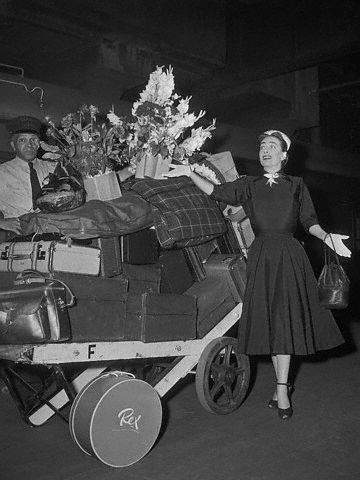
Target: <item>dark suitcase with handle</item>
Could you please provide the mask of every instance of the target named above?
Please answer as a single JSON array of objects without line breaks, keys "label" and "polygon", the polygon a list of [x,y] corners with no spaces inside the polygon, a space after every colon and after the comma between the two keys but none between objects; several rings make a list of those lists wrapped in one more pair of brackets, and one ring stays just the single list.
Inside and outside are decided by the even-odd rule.
[{"label": "dark suitcase with handle", "polygon": [[120,236],[113,236],[115,237],[103,238],[96,238],[93,242],[96,246],[100,248],[100,273],[101,277],[109,278],[114,277],[122,273],[122,262],[120,244]]},{"label": "dark suitcase with handle", "polygon": [[159,260],[161,271],[161,281],[160,292],[163,293],[183,294],[194,282],[192,274],[187,261],[185,257],[183,249],[176,249],[174,250],[164,250],[161,254]]},{"label": "dark suitcase with handle", "polygon": [[148,292],[151,293],[160,293],[161,277],[161,270],[159,264],[139,265],[132,265],[124,263],[123,266],[123,275],[128,281],[128,292],[131,294],[136,294]]},{"label": "dark suitcase with handle", "polygon": [[129,295],[127,300],[126,309],[125,340],[140,340],[144,342],[160,342],[176,340],[188,340],[196,338],[196,298],[193,296],[174,294],[162,294],[144,293],[140,295]]},{"label": "dark suitcase with handle", "polygon": [[185,295],[194,296],[197,302],[197,334],[198,338],[201,338],[219,323],[224,316],[228,313],[236,306],[236,302],[227,282],[221,281],[216,277],[207,278],[199,282],[195,282],[185,293]]},{"label": "dark suitcase with handle", "polygon": [[235,301],[240,302],[243,300],[246,283],[246,263],[243,255],[212,254],[204,266],[207,278],[217,278],[221,281],[225,281],[229,286]]},{"label": "dark suitcase with handle", "polygon": [[122,259],[124,263],[135,265],[144,265],[157,263],[159,259],[159,245],[157,239],[156,233],[154,228],[148,228],[143,230],[122,236],[121,239]]}]

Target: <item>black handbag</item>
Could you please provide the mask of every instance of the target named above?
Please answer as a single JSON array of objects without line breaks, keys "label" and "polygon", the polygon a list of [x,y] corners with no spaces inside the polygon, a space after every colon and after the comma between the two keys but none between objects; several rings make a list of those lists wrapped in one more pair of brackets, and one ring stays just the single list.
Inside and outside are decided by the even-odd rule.
[{"label": "black handbag", "polygon": [[331,309],[344,309],[348,306],[349,300],[349,292],[350,282],[343,268],[340,264],[331,235],[330,238],[334,248],[333,252],[334,254],[334,259],[331,259],[331,249],[324,244],[324,251],[325,263],[318,279],[318,290],[320,303],[324,308]]},{"label": "black handbag", "polygon": [[[10,289],[0,291],[0,344],[27,344],[60,342],[69,340],[71,336],[69,315],[67,308],[74,304],[75,298],[68,286],[59,280],[42,276],[39,272],[29,270],[21,273],[15,282],[15,286]],[[66,293],[70,294],[70,298],[67,302]]]}]

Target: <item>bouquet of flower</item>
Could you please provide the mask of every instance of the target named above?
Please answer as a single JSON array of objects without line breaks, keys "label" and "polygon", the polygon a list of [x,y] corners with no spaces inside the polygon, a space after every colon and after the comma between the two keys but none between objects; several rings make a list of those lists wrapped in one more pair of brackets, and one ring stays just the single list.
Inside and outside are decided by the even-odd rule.
[{"label": "bouquet of flower", "polygon": [[[133,121],[128,123],[126,143],[131,167],[135,171],[137,165],[146,155],[157,156],[181,163],[187,163],[189,158],[193,155],[195,151],[199,151],[206,139],[211,137],[211,131],[215,129],[215,120],[206,127],[192,128],[197,121],[205,115],[205,111],[200,111],[197,115],[188,112],[190,97],[182,98],[174,92],[174,78],[172,68],[165,70],[161,67],[157,67],[155,71],[151,74],[145,89],[140,95],[140,99],[133,104],[132,109]],[[107,116],[111,124],[115,127],[123,126],[123,120],[111,111]]]},{"label": "bouquet of flower", "polygon": [[47,135],[50,142],[41,142],[41,146],[45,153],[42,158],[50,160],[59,160],[65,166],[70,164],[85,177],[93,176],[113,170],[118,166],[129,164],[128,155],[123,155],[126,149],[127,123],[109,124],[109,121],[97,122],[98,107],[84,105],[75,113],[70,113],[63,117],[58,128],[50,118],[46,118],[48,124]]}]

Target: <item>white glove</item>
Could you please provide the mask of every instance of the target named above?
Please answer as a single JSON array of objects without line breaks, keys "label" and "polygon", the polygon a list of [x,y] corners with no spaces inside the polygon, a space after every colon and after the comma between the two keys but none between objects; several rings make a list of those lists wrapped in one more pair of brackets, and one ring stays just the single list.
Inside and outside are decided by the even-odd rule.
[{"label": "white glove", "polygon": [[190,176],[191,172],[190,166],[189,165],[177,164],[170,164],[169,167],[173,169],[167,173],[162,174],[163,177],[173,177],[186,176]]},{"label": "white glove", "polygon": [[[349,239],[349,235],[344,235],[333,233],[326,235],[325,241],[325,244],[331,248],[333,251],[335,247],[335,249],[336,253],[341,256],[347,257],[351,257],[351,251],[344,245],[343,240]],[[331,239],[330,237],[331,234]]]}]

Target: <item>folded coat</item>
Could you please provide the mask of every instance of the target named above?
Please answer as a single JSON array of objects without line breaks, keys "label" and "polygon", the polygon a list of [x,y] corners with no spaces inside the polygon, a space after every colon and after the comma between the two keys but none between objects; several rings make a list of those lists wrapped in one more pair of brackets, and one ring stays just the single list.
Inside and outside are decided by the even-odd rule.
[{"label": "folded coat", "polygon": [[92,200],[73,210],[57,213],[32,213],[24,215],[20,218],[23,235],[35,233],[41,234],[46,233],[58,233],[72,238],[81,239],[101,237],[110,237],[123,235],[138,231],[153,224],[153,217],[150,204],[140,196],[130,192],[119,198],[106,202],[98,200]]}]

